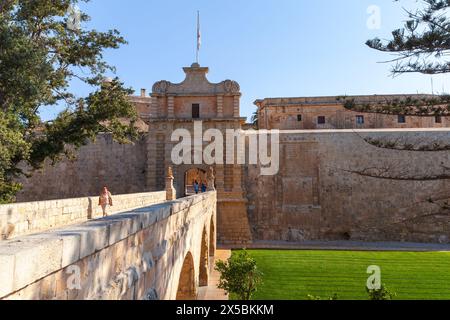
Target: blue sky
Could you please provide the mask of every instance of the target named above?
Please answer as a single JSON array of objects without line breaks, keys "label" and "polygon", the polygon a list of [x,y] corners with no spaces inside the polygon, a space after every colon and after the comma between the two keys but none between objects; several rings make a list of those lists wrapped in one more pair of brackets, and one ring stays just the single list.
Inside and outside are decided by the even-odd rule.
[{"label": "blue sky", "polygon": [[[99,30],[118,29],[129,43],[118,50],[108,51],[104,58],[117,67],[117,75],[138,93],[141,87],[150,90],[154,82],[165,79],[177,83],[184,79],[182,67],[190,65],[195,59],[196,37],[196,11],[201,10],[202,40],[200,64],[210,67],[209,80],[215,82],[233,78],[240,83],[243,94],[241,114],[249,117],[255,109],[253,101],[260,98],[273,97],[368,94],[413,93],[431,93],[431,76],[421,75],[408,75],[392,78],[389,73],[390,65],[377,63],[390,59],[388,55],[376,52],[365,46],[365,40],[376,37],[387,38],[392,30],[401,26],[406,17],[402,7],[414,8],[415,0],[406,0],[399,3],[392,0],[238,0],[127,0],[94,0],[79,7],[93,17],[88,26]],[[371,29],[366,25],[370,15],[367,10],[373,4],[381,9],[381,20],[380,29]],[[449,76],[433,76],[435,92],[450,91]],[[57,110],[43,110],[42,114],[45,119],[52,118]],[[88,93],[87,88],[74,84],[74,89],[81,95]]]}]

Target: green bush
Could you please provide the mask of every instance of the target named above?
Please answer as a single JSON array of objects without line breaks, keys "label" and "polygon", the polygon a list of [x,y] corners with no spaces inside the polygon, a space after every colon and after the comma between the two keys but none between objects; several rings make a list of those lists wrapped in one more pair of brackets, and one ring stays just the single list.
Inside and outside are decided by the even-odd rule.
[{"label": "green bush", "polygon": [[396,295],[397,294],[391,291],[384,285],[382,285],[380,289],[377,290],[375,289],[372,290],[367,288],[366,289],[369,296],[369,300],[377,301],[386,300],[392,300]]},{"label": "green bush", "polygon": [[237,252],[233,252],[230,258],[226,262],[222,261],[218,261],[215,268],[221,275],[218,288],[225,290],[229,294],[231,294],[239,299],[244,301],[251,300],[252,296],[256,293],[258,287],[262,282],[262,273],[258,270],[256,262],[248,253],[246,250]]},{"label": "green bush", "polygon": [[319,296],[309,295],[307,297],[308,300],[315,301],[325,300],[334,301],[338,300],[339,298],[337,294],[334,294],[334,295],[326,299],[323,298]]}]

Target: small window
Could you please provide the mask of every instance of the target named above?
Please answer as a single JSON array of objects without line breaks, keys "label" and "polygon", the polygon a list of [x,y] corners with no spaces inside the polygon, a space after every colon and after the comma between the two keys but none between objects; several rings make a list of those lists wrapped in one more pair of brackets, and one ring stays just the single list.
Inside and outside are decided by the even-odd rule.
[{"label": "small window", "polygon": [[399,115],[398,118],[398,123],[403,124],[407,123],[406,122],[406,116],[402,115]]},{"label": "small window", "polygon": [[356,116],[356,123],[359,125],[363,125],[365,123],[365,119],[364,116]]},{"label": "small window", "polygon": [[318,119],[318,124],[326,124],[326,117],[324,116],[319,116]]},{"label": "small window", "polygon": [[298,115],[297,117],[297,121],[300,122],[302,121],[302,115]]},{"label": "small window", "polygon": [[198,104],[193,104],[192,107],[192,118],[195,119],[199,119],[200,117],[200,105]]},{"label": "small window", "polygon": [[435,119],[435,123],[440,124],[442,123],[442,116],[436,116]]}]

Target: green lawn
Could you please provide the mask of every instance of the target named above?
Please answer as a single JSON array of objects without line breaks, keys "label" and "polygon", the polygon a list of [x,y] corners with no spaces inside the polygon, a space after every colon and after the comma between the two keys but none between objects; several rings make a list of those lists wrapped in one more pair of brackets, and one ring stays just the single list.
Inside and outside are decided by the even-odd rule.
[{"label": "green lawn", "polygon": [[365,252],[343,251],[303,251],[251,250],[249,254],[257,260],[258,266],[263,273],[264,282],[255,297],[256,300],[266,299],[281,300],[305,300],[308,294],[324,297],[328,297],[337,292],[340,300],[357,299],[367,300],[365,286],[369,275],[365,273],[369,265],[376,265],[381,268],[382,276],[382,282],[392,291],[397,293],[396,299],[450,299],[450,253],[433,252],[429,253],[401,252]]}]

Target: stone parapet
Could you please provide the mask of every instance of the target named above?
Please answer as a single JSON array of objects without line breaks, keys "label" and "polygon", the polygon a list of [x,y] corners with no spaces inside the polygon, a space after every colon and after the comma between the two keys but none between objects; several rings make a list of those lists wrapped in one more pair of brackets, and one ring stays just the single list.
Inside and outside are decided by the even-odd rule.
[{"label": "stone parapet", "polygon": [[[97,196],[83,198],[67,199],[36,202],[19,203],[7,205],[0,205],[0,228],[1,236],[0,241],[24,235],[30,234],[64,226],[83,222],[103,216],[101,207],[98,206],[99,196]],[[108,209],[108,214],[113,214],[166,201],[166,191],[160,192],[119,195],[113,195],[113,202],[114,206]]]},{"label": "stone parapet", "polygon": [[215,224],[216,200],[216,192],[210,192],[204,194],[136,209],[125,213],[91,221],[81,224],[1,242],[0,247],[0,299],[30,299],[35,300],[56,299],[60,300],[73,299],[125,300],[144,299],[173,299],[176,295],[179,273],[184,259],[189,249],[199,262],[201,233],[205,230],[209,230],[209,224]]}]

